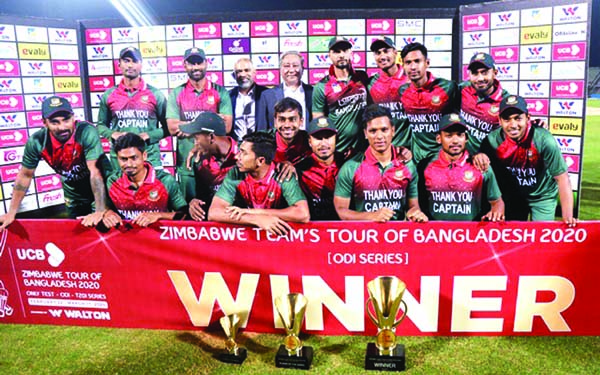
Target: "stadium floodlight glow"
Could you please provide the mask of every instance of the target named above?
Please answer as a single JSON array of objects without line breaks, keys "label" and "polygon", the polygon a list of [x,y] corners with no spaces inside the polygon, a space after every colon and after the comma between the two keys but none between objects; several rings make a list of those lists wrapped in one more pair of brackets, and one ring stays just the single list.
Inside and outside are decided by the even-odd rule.
[{"label": "stadium floodlight glow", "polygon": [[110,0],[111,3],[117,10],[126,20],[130,25],[134,27],[149,26],[156,24],[155,20],[151,13],[150,9],[148,9],[142,4],[144,3],[137,0]]}]

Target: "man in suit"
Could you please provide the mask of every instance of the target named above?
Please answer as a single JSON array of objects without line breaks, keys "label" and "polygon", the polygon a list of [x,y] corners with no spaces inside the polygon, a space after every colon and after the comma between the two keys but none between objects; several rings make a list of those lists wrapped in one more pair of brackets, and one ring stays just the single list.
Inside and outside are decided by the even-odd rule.
[{"label": "man in suit", "polygon": [[238,86],[230,90],[229,93],[231,100],[233,112],[233,127],[230,134],[237,142],[241,142],[244,135],[251,133],[257,130],[256,122],[257,104],[263,91],[268,88],[255,84],[255,71],[252,62],[249,58],[244,57],[239,59],[235,64],[233,74],[238,84]]},{"label": "man in suit", "polygon": [[304,58],[300,53],[293,51],[289,51],[282,54],[280,61],[280,75],[283,82],[279,85],[273,88],[267,90],[262,94],[258,104],[258,111],[256,117],[258,130],[267,130],[274,129],[274,108],[275,104],[285,97],[290,97],[296,100],[302,105],[304,116],[304,120],[300,128],[305,131],[308,123],[312,120],[312,95],[313,89],[311,85],[306,84],[301,81],[303,74]]}]

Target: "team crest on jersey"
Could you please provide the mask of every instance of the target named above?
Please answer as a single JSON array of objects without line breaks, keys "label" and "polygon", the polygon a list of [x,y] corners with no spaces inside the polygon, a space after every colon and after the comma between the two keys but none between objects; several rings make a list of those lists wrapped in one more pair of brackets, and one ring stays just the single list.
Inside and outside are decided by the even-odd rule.
[{"label": "team crest on jersey", "polygon": [[157,190],[151,190],[148,195],[148,199],[151,201],[157,201],[159,198],[159,194]]},{"label": "team crest on jersey", "polygon": [[489,113],[493,115],[497,115],[499,111],[499,107],[495,105],[492,105],[489,110]]},{"label": "team crest on jersey", "polygon": [[402,170],[396,170],[394,174],[394,178],[400,180],[404,177],[403,172]]},{"label": "team crest on jersey", "polygon": [[270,201],[273,201],[275,198],[275,193],[273,191],[269,191],[267,195],[267,199]]},{"label": "team crest on jersey", "polygon": [[467,182],[472,182],[474,178],[474,175],[472,171],[465,171],[463,178],[464,181]]},{"label": "team crest on jersey", "polygon": [[342,91],[342,90],[341,86],[337,83],[333,83],[331,86],[333,91],[336,93],[338,93]]},{"label": "team crest on jersey", "polygon": [[140,100],[145,103],[147,103],[149,99],[150,98],[146,95],[142,96],[141,96]]},{"label": "team crest on jersey", "polygon": [[441,100],[440,96],[436,96],[438,95],[432,97],[431,103],[435,105],[440,104]]},{"label": "team crest on jersey", "polygon": [[212,95],[211,95],[207,97],[207,102],[210,106],[211,105],[215,104],[215,97]]}]

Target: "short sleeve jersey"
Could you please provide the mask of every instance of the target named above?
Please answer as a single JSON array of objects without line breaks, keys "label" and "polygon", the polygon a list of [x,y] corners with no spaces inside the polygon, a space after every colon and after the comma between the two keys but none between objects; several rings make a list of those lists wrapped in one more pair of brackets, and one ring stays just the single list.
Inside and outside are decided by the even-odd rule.
[{"label": "short sleeve jersey", "polygon": [[427,157],[435,155],[438,151],[440,146],[436,141],[436,137],[439,127],[439,123],[443,115],[451,112],[457,109],[457,86],[455,82],[440,78],[435,78],[432,74],[428,72],[428,80],[424,86],[418,88],[411,82],[400,87],[399,92],[403,106],[412,130],[412,147],[413,157],[416,163]]},{"label": "short sleeve jersey", "polygon": [[335,190],[335,196],[351,199],[350,208],[360,212],[374,212],[386,206],[395,211],[393,220],[404,220],[408,199],[417,198],[417,190],[418,178],[414,163],[410,160],[406,165],[402,162],[394,147],[392,147],[392,162],[383,168],[373,154],[370,146],[366,151],[347,161],[340,170]]},{"label": "short sleeve jersey", "polygon": [[410,147],[411,135],[410,125],[404,112],[399,93],[399,87],[409,82],[401,66],[398,65],[398,72],[393,76],[389,76],[381,71],[372,76],[369,86],[369,90],[374,103],[387,107],[391,112],[393,121],[395,128],[395,135],[392,143],[396,146]]},{"label": "short sleeve jersey", "polygon": [[[74,200],[95,201],[90,184],[90,173],[86,162],[101,159],[107,162],[101,144],[97,129],[90,123],[83,121],[76,121],[74,131],[71,137],[63,144],[57,141],[46,128],[40,129],[29,138],[25,146],[22,162],[22,166],[29,169],[36,169],[41,159],[45,160],[61,177],[66,199]],[[106,165],[100,165],[107,168]]]},{"label": "short sleeve jersey", "polygon": [[482,141],[493,130],[499,127],[499,105],[503,98],[510,94],[500,86],[500,82],[496,80],[494,83],[494,90],[492,94],[488,96],[480,96],[469,81],[462,82],[459,86],[461,97],[461,103],[460,114],[465,119],[468,130],[467,150],[473,155],[478,151]]},{"label": "short sleeve jersey", "polygon": [[234,138],[228,137],[231,143],[230,149],[228,153],[222,161],[217,160],[214,156],[201,159],[198,163],[194,163],[194,171],[196,183],[196,198],[197,198],[207,203],[207,206],[209,206],[213,196],[220,186],[230,169],[236,165],[236,161],[235,157],[238,152],[238,146]]},{"label": "short sleeve jersey", "polygon": [[334,208],[333,199],[337,177],[340,169],[344,161],[343,155],[339,153],[335,153],[333,162],[329,165],[325,164],[313,154],[302,162],[296,166],[299,176],[299,180],[300,186],[306,197],[308,202],[310,212],[311,220],[340,220]]},{"label": "short sleeve jersey", "polygon": [[556,141],[550,132],[545,129],[529,125],[522,140],[517,143],[504,135],[502,128],[496,129],[482,142],[481,151],[488,155],[502,191],[504,195],[512,196],[516,195],[526,198],[531,202],[555,198],[558,193],[558,185],[553,178],[568,171],[567,167]]},{"label": "short sleeve jersey", "polygon": [[108,194],[113,204],[121,216],[129,220],[134,219],[143,212],[170,212],[179,210],[185,207],[187,204],[173,176],[162,170],[156,170],[148,163],[144,163],[147,170],[147,174],[143,184],[136,189],[131,183],[129,179],[119,171],[108,178],[107,183]]},{"label": "short sleeve jersey", "polygon": [[[192,121],[201,113],[206,111],[228,115],[232,115],[232,106],[229,94],[225,88],[206,79],[205,88],[201,91],[196,90],[189,80],[185,83],[175,88],[169,95],[166,114],[166,119],[177,119],[186,122]],[[194,144],[194,138],[181,138],[177,137],[177,158],[176,165],[178,174],[193,175],[193,171],[186,168],[186,163],[187,157]]]},{"label": "short sleeve jersey", "polygon": [[250,174],[241,172],[235,167],[231,169],[218,190],[216,196],[237,207],[248,208],[279,209],[291,206],[298,202],[306,199],[300,187],[296,178],[284,181],[280,183],[276,180],[276,163],[272,163],[265,177],[259,180],[254,179]]},{"label": "short sleeve jersey", "polygon": [[419,172],[423,169],[422,174],[419,175],[420,187],[419,195],[421,209],[427,214],[430,219],[437,220],[472,221],[481,217],[482,198],[488,201],[494,201],[500,198],[501,194],[492,169],[488,168],[486,172],[482,173],[472,165],[468,151],[464,153],[462,157],[455,161],[448,160],[445,153],[441,150],[436,156],[425,160],[418,166]]},{"label": "short sleeve jersey", "polygon": [[291,144],[286,144],[283,140],[278,132],[275,132],[276,148],[276,152],[274,160],[275,162],[280,163],[288,161],[294,166],[311,155],[312,151],[308,142],[308,135],[305,130],[300,130]]},{"label": "short sleeve jersey", "polygon": [[336,150],[343,153],[350,149],[359,150],[364,147],[364,138],[360,133],[362,129],[362,114],[367,103],[371,101],[367,86],[368,84],[368,78],[365,72],[361,70],[352,71],[348,81],[338,80],[335,75],[334,67],[330,66],[328,75],[315,85],[313,91],[313,112],[318,112],[322,113],[332,121],[338,132],[338,138]]},{"label": "short sleeve jersey", "polygon": [[[106,91],[101,98],[97,125],[100,135],[112,142],[111,135],[115,132],[147,133],[149,137],[149,145],[146,150],[148,154],[148,160],[155,166],[161,166],[160,153],[158,143],[165,135],[165,130],[158,125],[166,126],[166,100],[164,96],[159,90],[140,79],[139,86],[129,90],[122,82]],[[111,158],[116,159],[116,154],[111,151]]]}]

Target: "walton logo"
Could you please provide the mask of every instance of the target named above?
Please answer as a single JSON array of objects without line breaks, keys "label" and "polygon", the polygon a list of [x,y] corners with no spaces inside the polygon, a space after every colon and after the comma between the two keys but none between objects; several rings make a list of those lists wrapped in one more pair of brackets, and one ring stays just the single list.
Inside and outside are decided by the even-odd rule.
[{"label": "walton logo", "polygon": [[577,6],[573,7],[564,8],[563,6],[562,10],[566,16],[574,16],[576,13],[579,7]]},{"label": "walton logo", "polygon": [[574,102],[559,102],[559,104],[562,110],[571,110],[571,109],[574,104]]},{"label": "walton logo", "polygon": [[480,41],[480,40],[483,35],[484,34],[480,33],[478,34],[470,34],[470,36],[471,40],[475,42]]},{"label": "walton logo", "polygon": [[0,118],[6,123],[14,123],[16,118],[16,115],[2,115]]},{"label": "walton logo", "polygon": [[35,70],[40,71],[42,67],[43,63],[35,63],[29,62],[31,63],[28,63],[31,69],[35,71]]},{"label": "walton logo", "polygon": [[405,44],[408,44],[416,42],[416,37],[404,37],[403,40]]},{"label": "walton logo", "polygon": [[156,68],[158,66],[159,62],[160,61],[155,59],[153,60],[148,60],[148,65],[151,67]]},{"label": "walton logo", "polygon": [[259,56],[259,61],[263,64],[268,64],[270,61],[272,56]]},{"label": "walton logo", "polygon": [[287,22],[286,24],[289,30],[298,30],[299,26],[300,26],[300,22]]},{"label": "walton logo", "polygon": [[11,84],[14,81],[12,80],[3,80],[1,81],[0,82],[0,88],[10,88]]},{"label": "walton logo", "polygon": [[36,104],[42,104],[45,99],[48,97],[46,96],[33,96],[32,98]]},{"label": "walton logo", "polygon": [[121,37],[129,37],[129,35],[131,31],[131,29],[123,29],[125,30],[120,30],[118,31]]},{"label": "walton logo", "polygon": [[242,26],[241,24],[230,24],[229,27],[232,32],[239,32]]},{"label": "walton logo", "polygon": [[179,35],[183,34],[185,30],[185,26],[173,26],[173,32],[174,30],[175,34],[179,34]]},{"label": "walton logo", "polygon": [[535,83],[528,83],[527,86],[530,91],[534,91],[535,92],[539,91],[540,86],[541,88],[541,83],[533,84]]},{"label": "walton logo", "polygon": [[508,13],[504,14],[499,14],[498,17],[502,23],[507,23],[509,22],[512,15],[512,13]]},{"label": "walton logo", "polygon": [[5,28],[5,26],[1,26],[0,29],[0,35],[3,35]]},{"label": "walton logo", "polygon": [[93,47],[93,51],[97,54],[103,54],[105,49],[105,47]]},{"label": "walton logo", "polygon": [[568,147],[572,141],[572,139],[564,138],[557,138],[557,143],[558,141],[559,146],[566,147]]},{"label": "walton logo", "polygon": [[61,39],[67,39],[68,37],[69,31],[67,30],[56,30],[56,32],[57,36]]},{"label": "walton logo", "polygon": [[214,57],[206,57],[206,61],[208,65],[212,65],[214,63],[215,59]]},{"label": "walton logo", "polygon": [[528,49],[531,55],[535,55],[533,56],[539,55],[543,48],[544,47],[529,47]]},{"label": "walton logo", "polygon": [[509,66],[499,66],[501,67],[497,67],[498,71],[502,74],[508,74],[510,70],[511,67]]},{"label": "walton logo", "polygon": [[328,56],[329,55],[322,54],[318,54],[317,56],[316,54],[317,61],[320,62],[327,62]]}]

